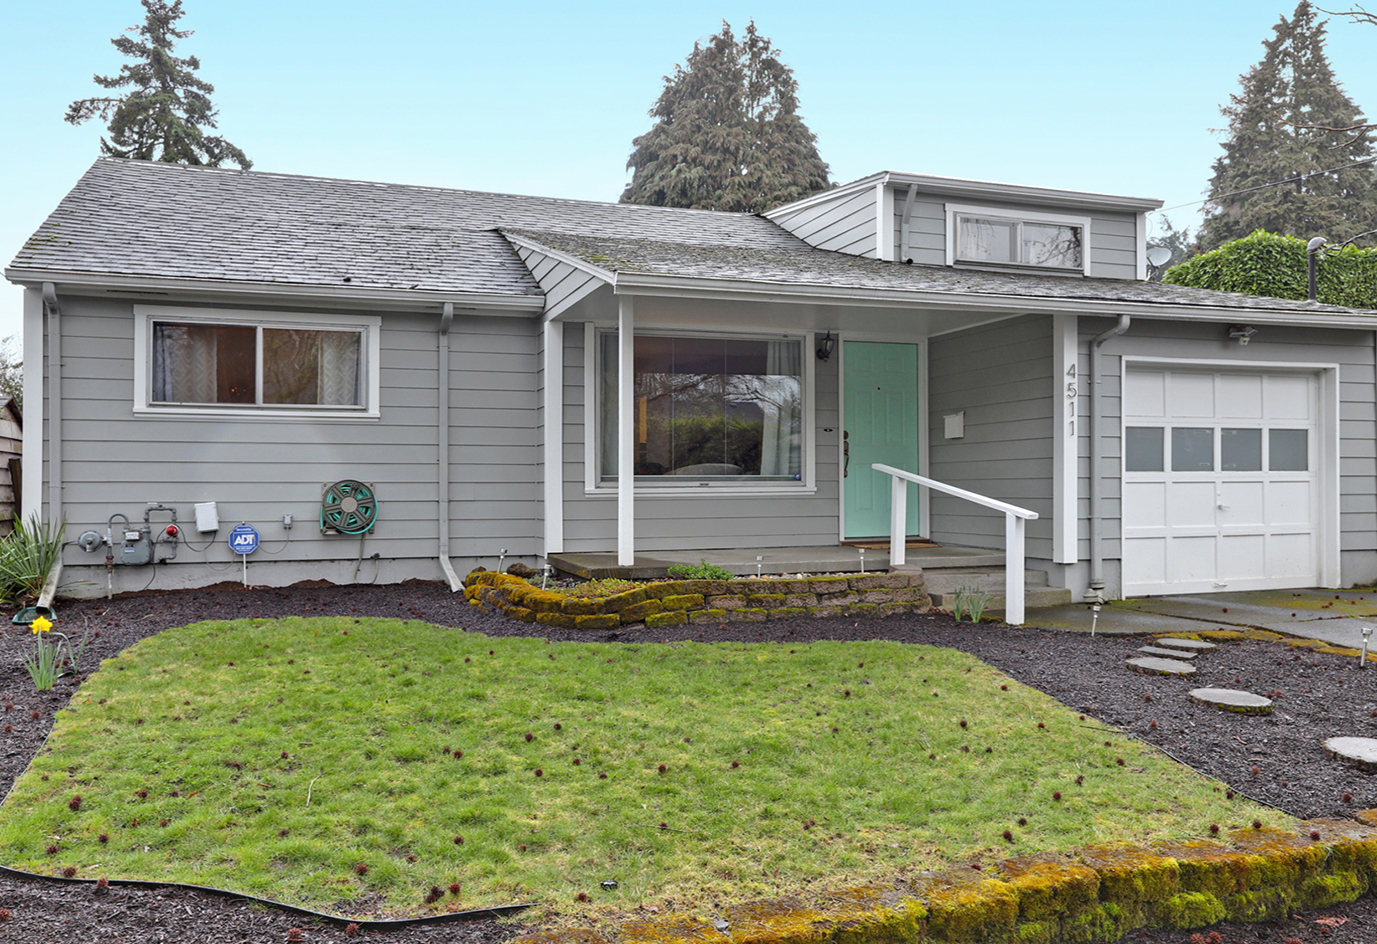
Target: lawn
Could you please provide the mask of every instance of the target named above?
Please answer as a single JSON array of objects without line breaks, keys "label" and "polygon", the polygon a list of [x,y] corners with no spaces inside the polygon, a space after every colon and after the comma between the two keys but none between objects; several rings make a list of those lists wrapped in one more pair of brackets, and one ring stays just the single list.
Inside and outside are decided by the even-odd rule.
[{"label": "lawn", "polygon": [[1206,837],[1210,823],[1289,825],[1285,815],[1225,797],[1220,786],[960,652],[886,642],[634,645],[492,638],[418,622],[319,618],[201,623],[149,638],[105,663],[59,715],[51,738],[0,810],[0,843],[5,864],[38,872],[162,879],[222,887],[342,914],[405,914],[533,901],[565,913],[753,898],[902,876],[913,871],[1092,844]]}]

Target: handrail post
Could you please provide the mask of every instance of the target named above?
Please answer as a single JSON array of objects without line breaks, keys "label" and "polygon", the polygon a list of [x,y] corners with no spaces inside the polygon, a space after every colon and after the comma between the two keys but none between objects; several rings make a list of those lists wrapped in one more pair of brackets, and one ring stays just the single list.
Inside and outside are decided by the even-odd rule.
[{"label": "handrail post", "polygon": [[1011,513],[1006,513],[1006,544],[1005,623],[1014,626],[1023,625],[1025,618],[1025,574],[1025,520]]},{"label": "handrail post", "polygon": [[906,539],[906,505],[908,482],[896,475],[891,476],[890,568],[905,565]]}]

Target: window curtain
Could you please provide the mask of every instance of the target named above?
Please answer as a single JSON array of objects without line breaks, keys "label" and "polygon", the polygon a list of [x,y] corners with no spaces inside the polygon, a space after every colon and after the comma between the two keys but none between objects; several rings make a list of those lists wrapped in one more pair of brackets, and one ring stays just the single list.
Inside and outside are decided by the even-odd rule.
[{"label": "window curtain", "polygon": [[767,376],[760,378],[760,405],[763,415],[763,428],[760,475],[765,476],[793,476],[799,472],[799,441],[801,402],[801,344],[796,341],[770,341],[767,352]]},{"label": "window curtain", "polygon": [[351,332],[329,331],[322,332],[319,356],[319,385],[317,402],[321,405],[342,406],[353,405],[361,402],[358,389],[360,357],[360,335]]},{"label": "window curtain", "polygon": [[214,403],[217,399],[217,336],[214,330],[194,325],[156,324],[153,357],[153,398],[154,402]]}]

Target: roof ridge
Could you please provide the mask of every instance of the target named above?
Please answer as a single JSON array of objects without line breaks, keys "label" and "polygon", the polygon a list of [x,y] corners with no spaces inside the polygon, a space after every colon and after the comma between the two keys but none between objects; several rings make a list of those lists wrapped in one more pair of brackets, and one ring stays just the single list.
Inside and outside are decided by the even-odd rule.
[{"label": "roof ridge", "polygon": [[431,184],[412,184],[275,171],[250,170],[100,156],[96,160],[97,166],[102,163],[120,166],[145,165],[161,169],[224,174],[236,176],[351,184],[378,188],[451,194],[506,197],[565,205],[625,208],[634,212],[657,212],[679,214],[689,213],[707,215],[719,218],[764,218],[758,213],[696,209],[526,194],[503,191],[491,191],[439,186]]}]

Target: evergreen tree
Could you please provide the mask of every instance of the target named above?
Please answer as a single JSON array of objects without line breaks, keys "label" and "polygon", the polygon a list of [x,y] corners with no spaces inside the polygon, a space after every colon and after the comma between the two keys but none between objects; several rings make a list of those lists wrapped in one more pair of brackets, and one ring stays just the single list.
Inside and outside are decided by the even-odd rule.
[{"label": "evergreen tree", "polygon": [[621,202],[727,211],[760,212],[830,187],[828,168],[817,153],[816,138],[797,113],[797,83],[790,68],[781,62],[769,39],[759,36],[752,20],[739,42],[724,20],[722,31],[702,44],[697,43],[683,66],[676,65],[673,77],[665,77],[665,87],[649,114],[658,121],[647,133],[634,139],[628,166],[634,174]]},{"label": "evergreen tree", "polygon": [[1221,111],[1229,120],[1229,140],[1222,145],[1225,152],[1214,164],[1199,243],[1207,251],[1259,229],[1306,238],[1320,234],[1336,242],[1368,229],[1377,209],[1377,182],[1371,164],[1338,168],[1372,158],[1374,141],[1358,109],[1335,79],[1324,50],[1326,27],[1307,0],[1301,0],[1290,21],[1283,17],[1275,27],[1275,38],[1264,41],[1265,58],[1241,78],[1241,89]]},{"label": "evergreen tree", "polygon": [[183,14],[182,0],[141,0],[147,14],[144,24],[127,29],[142,39],[122,35],[110,41],[121,53],[136,61],[123,65],[116,76],[94,76],[94,81],[105,89],[133,88],[123,95],[91,98],[72,102],[64,119],[76,126],[96,116],[108,121],[109,139],[101,138],[101,154],[121,158],[215,166],[229,159],[245,170],[253,166],[242,150],[219,136],[207,135],[204,129],[216,129],[216,111],[209,98],[215,88],[194,74],[201,67],[197,57],[179,58],[173,55],[175,41],[192,36],[192,31],[177,30],[174,25]]}]

